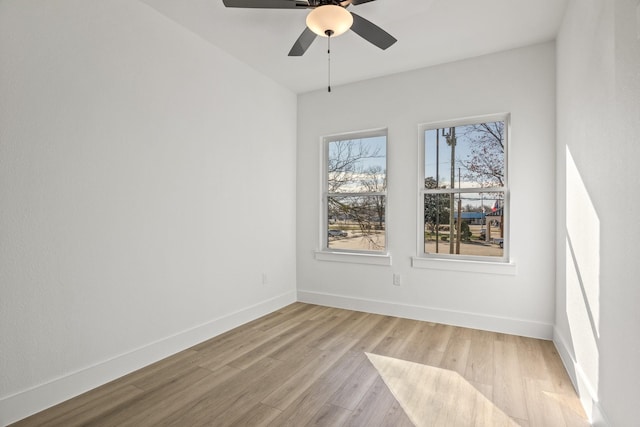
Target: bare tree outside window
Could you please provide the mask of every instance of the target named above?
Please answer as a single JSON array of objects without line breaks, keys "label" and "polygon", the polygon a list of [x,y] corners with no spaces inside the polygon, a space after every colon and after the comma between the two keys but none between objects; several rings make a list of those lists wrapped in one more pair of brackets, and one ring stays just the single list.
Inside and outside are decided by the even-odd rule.
[{"label": "bare tree outside window", "polygon": [[378,132],[370,136],[348,139],[337,139],[326,142],[326,163],[327,173],[326,177],[327,235],[327,248],[360,251],[382,251],[386,248],[385,221],[386,197],[386,135]]},{"label": "bare tree outside window", "polygon": [[504,127],[504,122],[500,121],[470,125],[464,127],[464,136],[470,140],[470,151],[465,158],[459,161],[467,171],[465,178],[471,181],[496,184],[498,186],[504,186],[505,170]]}]

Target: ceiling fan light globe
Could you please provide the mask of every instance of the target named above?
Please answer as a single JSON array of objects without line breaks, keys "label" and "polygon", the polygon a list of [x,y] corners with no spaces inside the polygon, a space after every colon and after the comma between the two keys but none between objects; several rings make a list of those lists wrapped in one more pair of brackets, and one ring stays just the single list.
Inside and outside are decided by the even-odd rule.
[{"label": "ceiling fan light globe", "polygon": [[343,34],[350,29],[353,23],[353,17],[350,12],[341,6],[333,5],[323,5],[317,7],[310,12],[306,19],[306,24],[308,28],[318,35],[323,37],[327,37],[329,33],[333,37]]}]

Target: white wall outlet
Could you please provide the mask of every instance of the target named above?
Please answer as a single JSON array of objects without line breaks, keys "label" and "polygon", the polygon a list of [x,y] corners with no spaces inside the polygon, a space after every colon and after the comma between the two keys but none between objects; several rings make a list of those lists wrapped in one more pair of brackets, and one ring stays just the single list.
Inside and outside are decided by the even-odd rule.
[{"label": "white wall outlet", "polygon": [[402,278],[400,274],[401,273],[394,273],[393,276],[393,285],[398,286],[400,286],[402,282]]},{"label": "white wall outlet", "polygon": [[266,273],[262,273],[262,284],[264,285],[268,284],[268,278]]}]

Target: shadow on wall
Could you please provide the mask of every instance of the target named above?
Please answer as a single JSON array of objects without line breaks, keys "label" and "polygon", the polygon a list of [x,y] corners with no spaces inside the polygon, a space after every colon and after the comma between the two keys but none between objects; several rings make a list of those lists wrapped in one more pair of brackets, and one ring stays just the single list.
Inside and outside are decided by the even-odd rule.
[{"label": "shadow on wall", "polygon": [[566,150],[566,261],[566,312],[570,330],[570,340],[574,352],[573,357],[575,376],[580,397],[587,414],[592,414],[594,401],[598,401],[599,373],[600,308],[600,220],[569,149],[567,145]]}]

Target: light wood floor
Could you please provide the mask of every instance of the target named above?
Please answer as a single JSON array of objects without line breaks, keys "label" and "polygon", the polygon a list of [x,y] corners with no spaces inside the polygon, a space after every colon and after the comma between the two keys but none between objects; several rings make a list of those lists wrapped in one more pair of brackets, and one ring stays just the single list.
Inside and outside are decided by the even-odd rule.
[{"label": "light wood floor", "polygon": [[501,334],[299,303],[291,305],[19,422],[16,426],[267,426],[497,426],[548,427],[589,425],[552,342]]}]

